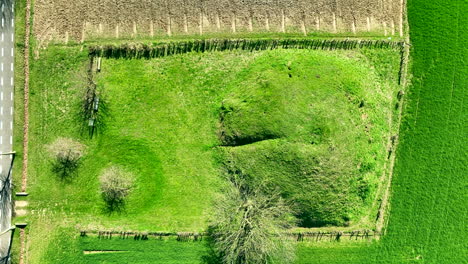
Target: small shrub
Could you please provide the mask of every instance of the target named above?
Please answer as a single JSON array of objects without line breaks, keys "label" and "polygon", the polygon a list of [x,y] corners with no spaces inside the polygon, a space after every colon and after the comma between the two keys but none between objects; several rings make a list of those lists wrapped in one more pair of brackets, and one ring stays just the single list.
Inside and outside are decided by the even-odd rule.
[{"label": "small shrub", "polygon": [[99,176],[101,194],[105,203],[106,203],[107,208],[110,212],[122,209],[125,203],[125,201],[131,190],[133,186],[133,176],[129,173],[123,169],[116,166],[112,166],[104,170],[100,177]]}]

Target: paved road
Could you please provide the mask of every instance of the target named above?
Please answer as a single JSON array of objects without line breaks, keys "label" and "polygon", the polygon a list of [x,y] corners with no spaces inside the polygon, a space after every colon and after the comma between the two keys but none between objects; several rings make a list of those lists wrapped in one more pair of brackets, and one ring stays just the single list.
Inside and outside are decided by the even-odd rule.
[{"label": "paved road", "polygon": [[[1,22],[0,33],[0,176],[1,180],[0,185],[0,190],[3,189],[4,185],[11,186],[11,182],[4,182],[10,168],[11,160],[11,155],[1,155],[3,153],[8,153],[12,151],[13,135],[13,110],[14,70],[14,0],[0,0]],[[0,234],[11,226],[11,191],[0,193],[0,208]],[[2,236],[0,240],[0,256],[4,256],[5,251],[8,247],[9,241],[9,236]]]}]

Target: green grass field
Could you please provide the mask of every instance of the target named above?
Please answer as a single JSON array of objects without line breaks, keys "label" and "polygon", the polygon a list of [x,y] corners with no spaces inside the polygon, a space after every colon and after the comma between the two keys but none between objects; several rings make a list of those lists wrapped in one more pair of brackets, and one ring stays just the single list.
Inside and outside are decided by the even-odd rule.
[{"label": "green grass field", "polygon": [[158,240],[136,241],[132,239],[123,240],[118,238],[109,239],[85,238],[81,238],[74,236],[70,236],[71,229],[61,229],[58,233],[54,240],[58,243],[48,249],[43,256],[40,263],[51,263],[84,264],[107,263],[105,264],[128,263],[147,264],[154,263],[157,259],[157,263],[178,264],[200,263],[202,259],[207,253],[206,241],[194,242],[181,242],[177,241],[173,238]]},{"label": "green grass field", "polygon": [[[68,244],[71,252],[63,254],[79,254],[81,246],[64,236],[64,230],[95,229],[186,231],[202,231],[207,227],[212,203],[225,180],[220,176],[223,165],[229,159],[223,154],[229,149],[238,152],[236,163],[245,166],[242,155],[248,155],[248,148],[264,147],[264,153],[258,156],[258,166],[242,168],[271,179],[277,176],[268,172],[268,162],[262,161],[262,155],[270,155],[283,164],[275,169],[283,169],[285,173],[300,174],[308,169],[307,159],[331,154],[326,146],[333,146],[355,169],[344,168],[347,178],[336,178],[342,182],[330,190],[318,184],[322,194],[329,192],[319,203],[309,205],[323,212],[339,212],[326,223],[332,223],[371,226],[372,212],[376,209],[373,203],[386,156],[385,147],[390,131],[394,126],[392,118],[397,89],[399,54],[392,50],[332,51],[278,50],[251,53],[243,51],[180,55],[150,60],[105,59],[96,80],[108,113],[105,119],[106,126],[91,140],[83,130],[79,115],[80,102],[84,92],[88,54],[77,47],[50,46],[33,65],[31,72],[31,133],[29,190],[30,194],[29,241],[32,246],[29,257],[30,263],[44,263],[57,248]],[[123,212],[108,214],[99,194],[98,176],[103,169],[112,165],[121,165],[136,175],[136,185]],[[63,181],[52,172],[52,158],[47,148],[58,137],[73,138],[86,145],[86,153],[76,174]],[[251,145],[220,147],[224,141],[218,134],[227,127],[220,126],[220,114],[228,101],[235,114],[223,120],[230,120],[229,130],[236,135],[259,136]],[[337,192],[346,193],[348,198],[334,205],[332,209],[322,207]],[[290,157],[282,157],[277,146],[290,147]],[[242,116],[264,121],[262,126],[255,131],[255,121],[249,121]],[[275,139],[263,138],[264,131],[275,133]],[[274,122],[282,122],[286,117],[291,121],[278,128]],[[301,157],[302,163],[291,163],[288,158]],[[308,116],[313,117],[315,126],[308,126]],[[262,102],[265,108],[260,111],[254,107]],[[360,153],[355,158],[351,153]]]}]

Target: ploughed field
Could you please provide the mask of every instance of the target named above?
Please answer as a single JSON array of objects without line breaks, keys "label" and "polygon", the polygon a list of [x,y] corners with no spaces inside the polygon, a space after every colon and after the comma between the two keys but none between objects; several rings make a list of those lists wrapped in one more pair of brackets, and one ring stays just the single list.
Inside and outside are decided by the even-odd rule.
[{"label": "ploughed field", "polygon": [[[344,226],[372,228],[377,210],[376,196],[384,173],[390,134],[395,125],[396,104],[398,89],[399,53],[391,49],[343,51],[279,50],[252,52],[240,51],[184,54],[149,60],[103,59],[100,73],[95,74],[103,114],[102,124],[93,138],[89,138],[80,115],[81,103],[84,97],[88,62],[87,53],[76,47],[50,46],[33,65],[31,72],[31,94],[30,187],[31,226],[29,240],[36,245],[30,256],[31,263],[48,263],[56,247],[60,247],[64,254],[75,254],[82,246],[62,233],[88,229],[151,231],[203,231],[208,227],[213,202],[230,177],[241,177],[250,185],[264,184],[268,190],[278,190],[294,209],[299,227]],[[135,176],[135,184],[122,211],[108,212],[99,192],[99,175],[110,166],[119,166]],[[51,147],[58,138],[69,138],[83,145],[83,157],[76,172],[60,179],[53,171]]]}]

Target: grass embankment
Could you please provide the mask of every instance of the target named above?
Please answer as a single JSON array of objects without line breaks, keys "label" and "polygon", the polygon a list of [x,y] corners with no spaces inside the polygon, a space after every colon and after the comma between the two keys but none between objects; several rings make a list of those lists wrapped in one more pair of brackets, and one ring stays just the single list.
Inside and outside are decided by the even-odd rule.
[{"label": "grass embankment", "polygon": [[[29,217],[29,263],[46,263],[54,250],[66,250],[60,245],[68,240],[59,227],[71,231],[80,228],[95,228],[129,230],[200,231],[206,228],[212,202],[223,183],[219,170],[228,159],[241,169],[277,181],[277,170],[315,182],[316,188],[327,194],[318,204],[312,204],[307,210],[316,208],[332,214],[328,222],[349,220],[352,225],[369,213],[386,156],[385,149],[391,124],[389,118],[394,110],[399,57],[393,50],[335,51],[278,50],[251,53],[244,51],[180,55],[150,60],[103,60],[102,71],[96,78],[108,111],[105,130],[101,130],[92,140],[83,131],[79,114],[86,83],[87,53],[76,47],[49,47],[33,65],[31,72],[31,128],[29,199],[32,213]],[[99,192],[98,175],[110,165],[121,165],[136,176],[136,186],[129,198],[124,212],[107,214]],[[51,156],[46,149],[58,137],[74,138],[87,146],[86,153],[76,174],[68,180],[62,180],[51,172]],[[316,178],[315,169],[308,167],[307,161],[338,149],[352,165],[344,176],[334,175],[341,187],[330,190]],[[261,142],[241,146],[219,147],[223,142],[218,135],[223,129],[235,136],[259,134]],[[335,192],[349,196],[331,210],[321,208]],[[259,145],[264,151],[252,158],[259,166],[253,166],[242,159]],[[224,124],[219,126],[223,103],[233,110],[231,114],[224,113]],[[285,166],[268,167],[272,163],[262,155],[268,155]],[[289,147],[291,156],[283,157],[279,148]],[[236,154],[227,159],[220,155],[221,149]],[[264,132],[272,132],[276,139],[263,140]],[[281,185],[285,194],[299,192]],[[72,242],[69,254],[81,250]],[[358,163],[368,172],[361,178]],[[372,217],[364,220],[363,225],[371,223]],[[361,186],[368,191],[363,197]],[[296,157],[301,158],[297,163],[292,162]],[[351,150],[360,154],[351,156]],[[288,185],[294,184],[290,178]]]},{"label": "grass embankment", "polygon": [[467,30],[467,3],[463,1],[429,1],[415,0],[408,3],[408,13],[411,39],[412,79],[401,129],[399,146],[392,189],[391,208],[387,233],[382,240],[371,247],[344,248],[336,247],[330,249],[317,246],[308,247],[301,250],[305,263],[466,263],[466,168],[468,163],[466,137],[468,131],[466,126],[467,116],[466,100],[468,83],[466,77],[468,73],[466,45],[468,37]]}]

